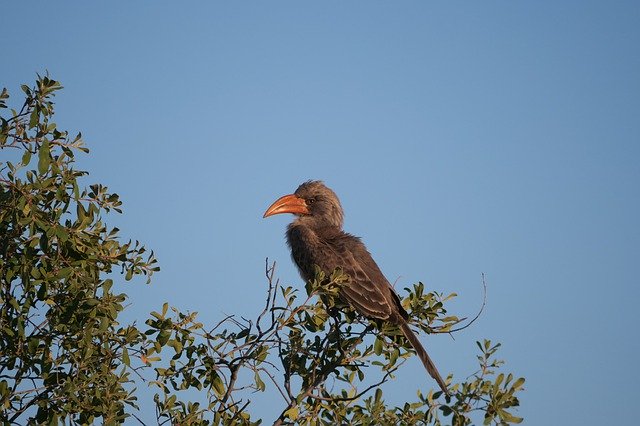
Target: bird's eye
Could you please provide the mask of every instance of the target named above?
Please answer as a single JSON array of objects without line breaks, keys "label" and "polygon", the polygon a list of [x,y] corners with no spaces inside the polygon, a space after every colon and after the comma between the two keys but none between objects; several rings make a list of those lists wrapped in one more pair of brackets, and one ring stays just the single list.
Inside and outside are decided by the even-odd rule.
[{"label": "bird's eye", "polygon": [[309,205],[313,204],[316,201],[315,198],[310,198],[306,200],[306,203]]}]

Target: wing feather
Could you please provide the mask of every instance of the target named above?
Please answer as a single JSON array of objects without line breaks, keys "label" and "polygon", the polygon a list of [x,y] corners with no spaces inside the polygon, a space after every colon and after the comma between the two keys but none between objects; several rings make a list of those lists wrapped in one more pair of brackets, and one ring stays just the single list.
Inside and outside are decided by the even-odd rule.
[{"label": "wing feather", "polygon": [[323,256],[324,260],[331,264],[320,265],[325,270],[332,271],[338,266],[350,277],[350,281],[343,285],[341,293],[345,300],[362,315],[371,318],[387,320],[395,316],[396,309],[390,285],[365,247],[359,239],[348,234],[342,234],[327,243],[332,252],[330,256]]}]

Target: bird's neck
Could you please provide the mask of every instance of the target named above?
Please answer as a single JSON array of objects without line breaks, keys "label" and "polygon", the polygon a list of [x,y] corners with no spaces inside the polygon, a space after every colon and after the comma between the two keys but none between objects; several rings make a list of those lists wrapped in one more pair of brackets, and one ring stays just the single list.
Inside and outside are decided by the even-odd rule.
[{"label": "bird's neck", "polygon": [[300,216],[288,226],[291,229],[295,229],[302,232],[304,234],[313,234],[319,238],[327,238],[343,233],[342,228],[323,220],[318,220],[311,216]]},{"label": "bird's neck", "polygon": [[288,226],[286,236],[287,242],[291,250],[292,257],[298,268],[302,277],[306,281],[313,279],[315,275],[314,264],[323,267],[330,273],[338,265],[328,266],[322,255],[327,249],[336,240],[343,234],[342,230],[338,227],[305,220],[296,220]]}]

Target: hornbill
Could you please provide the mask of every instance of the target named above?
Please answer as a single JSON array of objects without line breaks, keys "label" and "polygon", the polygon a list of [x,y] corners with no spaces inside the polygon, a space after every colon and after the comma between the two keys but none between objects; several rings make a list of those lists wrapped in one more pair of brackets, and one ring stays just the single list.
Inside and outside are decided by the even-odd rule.
[{"label": "hornbill", "polygon": [[339,296],[360,314],[368,318],[385,321],[398,326],[418,355],[431,377],[435,379],[444,393],[449,394],[446,385],[426,351],[408,324],[409,315],[402,306],[399,298],[360,239],[343,231],[343,210],[337,195],[320,181],[307,181],[299,186],[293,194],[285,195],[274,202],[264,213],[265,218],[276,214],[291,213],[298,217],[287,227],[286,238],[294,261],[303,279],[307,281],[314,279],[316,265],[328,276],[338,267],[350,278],[340,286]]}]

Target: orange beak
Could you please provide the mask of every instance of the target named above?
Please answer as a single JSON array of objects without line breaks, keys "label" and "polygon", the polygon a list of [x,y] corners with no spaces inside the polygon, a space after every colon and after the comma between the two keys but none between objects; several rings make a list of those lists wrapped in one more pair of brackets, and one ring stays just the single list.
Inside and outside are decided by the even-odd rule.
[{"label": "orange beak", "polygon": [[295,194],[290,194],[281,197],[272,204],[266,211],[263,216],[263,218],[278,214],[286,213],[290,213],[300,215],[309,213],[305,200],[296,196]]}]

